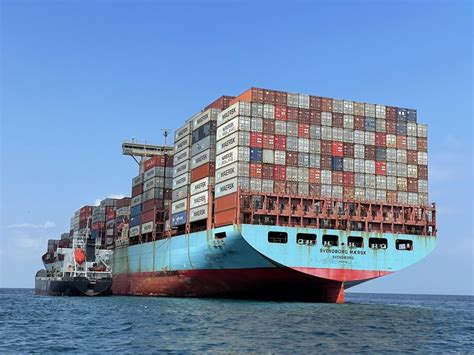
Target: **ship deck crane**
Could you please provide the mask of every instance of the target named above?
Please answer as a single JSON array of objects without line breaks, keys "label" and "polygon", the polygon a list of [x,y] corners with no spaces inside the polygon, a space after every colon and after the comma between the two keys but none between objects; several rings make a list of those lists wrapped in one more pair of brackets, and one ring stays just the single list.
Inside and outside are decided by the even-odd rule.
[{"label": "ship deck crane", "polygon": [[154,145],[145,143],[141,143],[137,141],[133,138],[131,140],[127,140],[122,143],[122,154],[130,156],[136,161],[139,166],[140,162],[136,157],[140,157],[140,160],[151,157],[155,156],[164,155],[173,155],[173,147],[167,145],[167,138],[171,130],[167,129],[162,129],[164,138],[164,145]]}]

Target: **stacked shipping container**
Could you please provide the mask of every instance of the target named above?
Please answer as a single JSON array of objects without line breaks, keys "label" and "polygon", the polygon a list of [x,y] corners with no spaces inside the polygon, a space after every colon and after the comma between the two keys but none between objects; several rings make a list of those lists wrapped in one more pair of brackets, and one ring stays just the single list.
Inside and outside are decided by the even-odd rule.
[{"label": "stacked shipping container", "polygon": [[234,219],[237,200],[236,192],[238,187],[243,191],[319,197],[337,199],[420,205],[428,205],[427,174],[427,125],[418,124],[415,110],[326,98],[300,94],[295,94],[252,88],[233,100],[232,105],[218,116],[217,141],[215,205],[216,223],[230,222]]}]

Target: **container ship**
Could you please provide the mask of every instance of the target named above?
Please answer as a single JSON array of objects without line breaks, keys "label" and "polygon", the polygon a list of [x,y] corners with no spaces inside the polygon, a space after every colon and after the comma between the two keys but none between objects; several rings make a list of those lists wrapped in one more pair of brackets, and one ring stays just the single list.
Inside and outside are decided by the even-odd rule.
[{"label": "container ship", "polygon": [[[113,250],[113,294],[122,295],[239,298],[344,303],[344,290],[366,281],[396,272],[421,260],[436,247],[436,206],[428,200],[427,126],[417,122],[417,110],[257,88],[251,88],[237,97],[222,96],[188,119],[174,134],[174,147],[125,142],[122,146],[123,154],[133,156],[138,164],[138,175],[132,179],[131,198],[121,200],[121,204],[93,224],[92,238],[98,238],[103,245]],[[75,221],[70,233],[79,227]]]}]

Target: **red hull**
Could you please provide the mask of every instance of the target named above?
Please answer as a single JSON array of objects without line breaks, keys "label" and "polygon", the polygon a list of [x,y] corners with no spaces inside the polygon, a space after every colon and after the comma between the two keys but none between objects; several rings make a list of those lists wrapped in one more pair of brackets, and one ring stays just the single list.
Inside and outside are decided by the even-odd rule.
[{"label": "red hull", "polygon": [[114,276],[112,289],[114,294],[123,295],[161,296],[180,297],[209,297],[300,301],[313,301],[339,303],[344,303],[344,283],[339,281],[332,281],[287,268],[257,268],[253,269],[188,270],[168,272],[151,272],[124,274]]}]

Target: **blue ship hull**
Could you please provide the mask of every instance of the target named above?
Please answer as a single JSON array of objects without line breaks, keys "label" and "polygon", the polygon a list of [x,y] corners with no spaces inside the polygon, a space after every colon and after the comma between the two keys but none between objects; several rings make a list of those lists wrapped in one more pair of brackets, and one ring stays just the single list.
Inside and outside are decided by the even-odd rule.
[{"label": "blue ship hull", "polygon": [[[213,229],[116,249],[114,253],[113,268],[114,272],[113,293],[123,295],[250,298],[343,302],[344,289],[368,280],[398,271],[421,260],[435,248],[437,237],[386,233],[349,232],[336,230],[242,224]],[[316,243],[298,243],[297,233],[316,234]],[[369,238],[386,238],[386,249],[370,248]],[[286,242],[269,242],[269,232],[286,232]],[[338,246],[323,245],[323,235],[333,235],[338,237]],[[408,240],[413,243],[409,251],[396,249],[396,240]],[[362,247],[349,247],[347,237],[363,237]]]}]

